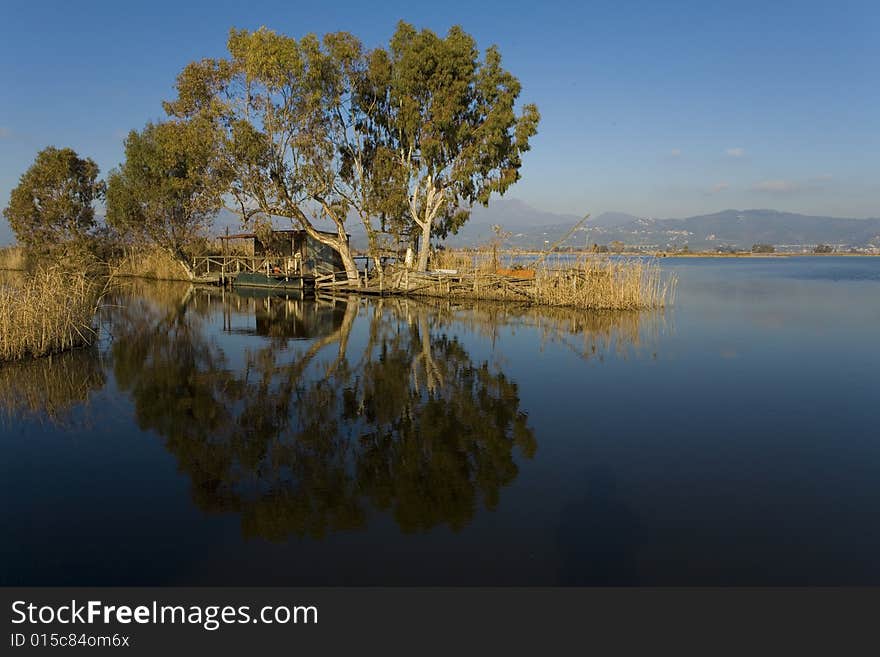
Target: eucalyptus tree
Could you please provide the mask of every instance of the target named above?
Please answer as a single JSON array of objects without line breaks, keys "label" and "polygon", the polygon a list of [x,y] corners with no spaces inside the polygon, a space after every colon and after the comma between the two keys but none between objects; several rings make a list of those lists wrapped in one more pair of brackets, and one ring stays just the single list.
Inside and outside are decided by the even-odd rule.
[{"label": "eucalyptus tree", "polygon": [[[341,152],[340,144],[354,134],[355,123],[351,111],[353,78],[362,68],[358,64],[362,47],[354,37],[345,33],[327,35],[322,41],[310,34],[298,40],[261,27],[258,31],[231,30],[228,42],[229,58],[207,59],[189,64],[177,79],[177,99],[164,104],[168,114],[183,119],[208,118],[220,129],[219,146],[232,180],[226,189],[233,200],[233,208],[245,224],[257,218],[286,217],[302,227],[312,239],[339,251],[348,279],[357,280],[357,272],[345,227],[350,210],[360,197],[354,191],[359,183],[355,174],[342,181],[343,168],[352,173],[351,158]],[[319,220],[329,220],[333,227],[332,234],[319,230]]]},{"label": "eucalyptus tree", "polygon": [[334,33],[323,38],[332,63],[330,70],[333,82],[328,88],[327,100],[328,137],[336,157],[328,163],[327,175],[334,192],[350,213],[356,214],[365,230],[369,245],[369,252],[375,263],[381,286],[383,278],[381,234],[385,233],[400,234],[406,230],[406,201],[405,188],[395,154],[384,135],[381,112],[387,93],[387,77],[376,75],[374,61],[382,59],[383,50],[366,51],[358,40],[346,33]]},{"label": "eucalyptus tree", "polygon": [[48,147],[38,153],[33,164],[21,177],[18,185],[12,190],[9,203],[3,212],[19,242],[30,250],[42,250],[84,238],[96,225],[94,204],[103,198],[105,190],[104,182],[98,179],[99,169],[96,163],[89,158],[80,158],[73,149]]},{"label": "eucalyptus tree", "polygon": [[429,30],[418,31],[411,25],[400,21],[387,51],[375,51],[370,58],[369,75],[374,93],[373,103],[363,106],[382,136],[380,143],[396,154],[396,172],[388,181],[403,180],[409,222],[419,237],[418,270],[427,269],[430,238],[456,232],[470,216],[470,209],[476,202],[486,205],[493,193],[502,194],[519,179],[523,153],[530,149],[530,138],[536,134],[540,116],[536,105],[525,104],[518,115],[516,105],[521,89],[520,81],[502,67],[500,52],[496,46],[489,47],[481,58],[473,38],[456,25],[442,38]]},{"label": "eucalyptus tree", "polygon": [[222,193],[227,183],[227,177],[216,150],[217,134],[213,123],[202,117],[185,121],[177,120],[147,125],[141,132],[131,131],[125,142],[125,162],[109,175],[107,189],[107,223],[123,235],[149,241],[170,254],[192,276],[188,263],[188,249],[196,238],[203,234],[222,205]]}]

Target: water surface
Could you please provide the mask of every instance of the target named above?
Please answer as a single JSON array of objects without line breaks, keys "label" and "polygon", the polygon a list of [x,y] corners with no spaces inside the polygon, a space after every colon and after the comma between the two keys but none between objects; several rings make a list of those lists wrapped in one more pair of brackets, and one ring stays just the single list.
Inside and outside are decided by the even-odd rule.
[{"label": "water surface", "polygon": [[662,266],[680,278],[675,305],[661,313],[601,314],[497,305],[345,298],[308,301],[132,281],[102,312],[102,340],[98,347],[26,364],[0,366],[0,584],[164,585],[169,584],[547,584],[551,585],[880,584],[880,419],[877,336],[880,323],[880,258],[665,259]]}]

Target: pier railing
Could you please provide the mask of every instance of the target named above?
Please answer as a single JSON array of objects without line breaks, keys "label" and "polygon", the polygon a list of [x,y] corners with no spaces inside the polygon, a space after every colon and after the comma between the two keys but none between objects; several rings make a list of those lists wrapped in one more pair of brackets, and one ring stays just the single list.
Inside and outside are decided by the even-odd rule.
[{"label": "pier railing", "polygon": [[235,276],[240,273],[264,273],[268,274],[277,273],[288,275],[298,274],[299,261],[289,257],[259,256],[237,255],[210,255],[193,257],[192,268],[195,278],[201,280],[224,281]]}]

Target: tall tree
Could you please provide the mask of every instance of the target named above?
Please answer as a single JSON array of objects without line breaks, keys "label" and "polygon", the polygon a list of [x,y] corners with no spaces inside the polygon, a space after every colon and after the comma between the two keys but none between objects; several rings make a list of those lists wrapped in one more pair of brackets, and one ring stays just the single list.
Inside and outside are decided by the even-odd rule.
[{"label": "tall tree", "polygon": [[347,212],[356,214],[366,232],[370,254],[374,260],[381,287],[383,282],[381,233],[400,233],[405,230],[406,202],[405,187],[395,155],[383,135],[382,124],[377,122],[378,112],[387,97],[388,78],[376,73],[376,62],[387,60],[382,49],[366,52],[358,40],[346,33],[335,33],[323,37],[331,65],[328,69],[332,80],[326,96],[327,136],[335,156],[328,163],[327,178],[337,199]]},{"label": "tall tree", "polygon": [[211,121],[198,117],[191,120],[149,124],[140,132],[132,131],[125,141],[125,162],[109,175],[107,194],[107,223],[122,234],[148,240],[165,250],[191,275],[187,250],[195,238],[201,234],[222,206],[222,193],[228,182],[226,173],[218,159],[216,145],[218,136]]},{"label": "tall tree", "polygon": [[398,177],[404,181],[409,217],[419,239],[418,269],[424,271],[427,267],[431,235],[445,237],[466,222],[475,203],[487,204],[493,193],[502,194],[519,179],[523,153],[530,148],[529,139],[536,134],[540,117],[536,105],[526,104],[517,115],[516,103],[521,91],[519,80],[501,66],[501,56],[497,47],[491,45],[481,59],[473,38],[456,25],[442,38],[429,30],[418,31],[411,25],[400,21],[386,54],[375,53],[371,59],[370,76],[376,91],[386,86],[386,94],[375,93],[379,101],[366,108],[382,131],[384,144],[397,155]]},{"label": "tall tree", "polygon": [[94,203],[103,199],[105,188],[104,183],[98,179],[99,169],[96,163],[89,158],[81,159],[73,149],[48,147],[38,153],[34,163],[21,177],[19,184],[12,191],[9,204],[3,212],[20,243],[30,249],[42,250],[83,238],[95,227]]},{"label": "tall tree", "polygon": [[[165,104],[166,112],[179,118],[199,116],[211,119],[222,132],[222,151],[233,177],[229,190],[237,213],[246,224],[256,217],[285,217],[300,225],[311,238],[339,251],[349,280],[359,280],[344,224],[353,199],[340,193],[339,178],[341,167],[339,121],[351,120],[339,114],[350,99],[350,78],[340,67],[348,66],[353,73],[362,46],[348,34],[327,35],[323,43],[313,34],[299,40],[262,28],[256,31],[232,30],[228,42],[229,59],[208,59],[189,64],[177,79],[178,98]],[[329,220],[334,229],[332,234],[318,230],[319,219]]]}]

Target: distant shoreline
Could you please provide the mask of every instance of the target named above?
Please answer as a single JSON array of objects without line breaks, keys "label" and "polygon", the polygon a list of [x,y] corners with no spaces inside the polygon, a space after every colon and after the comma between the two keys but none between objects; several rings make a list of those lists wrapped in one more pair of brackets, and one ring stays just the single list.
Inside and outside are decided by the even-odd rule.
[{"label": "distant shoreline", "polygon": [[[698,252],[686,253],[658,251],[654,252],[642,251],[624,251],[616,253],[598,253],[586,251],[559,251],[549,252],[525,250],[507,250],[498,250],[497,256],[551,257],[562,256],[631,256],[666,258],[770,258],[815,257],[819,258],[836,257],[880,257],[880,253],[796,253],[792,252],[772,253],[751,253],[747,252],[735,253]],[[471,253],[475,255],[484,254],[492,254],[491,250],[462,248],[449,250]]]},{"label": "distant shoreline", "polygon": [[[775,258],[808,257],[824,258],[831,257],[880,257],[880,254],[862,253],[835,253],[827,254],[805,253],[753,253],[731,254],[707,253],[693,253],[689,254],[673,253],[660,253],[656,254],[651,254],[658,257],[679,258]],[[635,253],[624,254],[627,255],[635,255]]]}]

